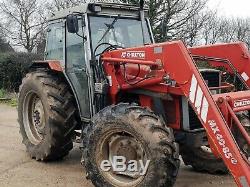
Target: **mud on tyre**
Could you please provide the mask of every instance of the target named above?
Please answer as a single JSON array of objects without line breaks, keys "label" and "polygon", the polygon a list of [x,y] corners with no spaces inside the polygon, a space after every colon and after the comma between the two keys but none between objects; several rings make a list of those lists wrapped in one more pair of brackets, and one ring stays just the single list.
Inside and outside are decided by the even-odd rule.
[{"label": "mud on tyre", "polygon": [[[190,165],[195,171],[200,172],[206,172],[212,174],[224,174],[228,173],[228,170],[226,166],[221,158],[216,158],[212,152],[212,150],[210,149],[208,144],[198,147],[187,145],[185,143],[181,143],[183,144],[180,144],[180,153],[185,164],[186,165]],[[207,139],[205,133],[203,139]],[[187,140],[185,141],[189,141],[191,140]]]},{"label": "mud on tyre", "polygon": [[40,71],[35,71],[27,74],[25,78],[24,78],[20,87],[18,110],[18,118],[20,126],[20,132],[27,150],[31,157],[37,160],[55,160],[66,156],[73,147],[72,138],[75,126],[77,125],[76,118],[76,110],[73,96],[70,92],[68,87],[64,82],[60,75],[42,70]]},{"label": "mud on tyre", "polygon": [[[178,147],[174,140],[174,138],[172,130],[166,127],[162,121],[157,116],[147,109],[137,106],[126,104],[119,104],[115,106],[109,106],[98,113],[94,118],[91,125],[85,130],[83,145],[84,147],[83,154],[85,161],[85,167],[89,178],[95,186],[99,187],[103,186],[107,187],[112,186],[126,187],[135,186],[173,186],[175,182],[179,166],[179,158]],[[108,159],[114,155],[119,156],[124,156],[128,160],[132,159],[136,160],[140,159],[145,160],[150,160],[150,165],[145,175],[135,177],[128,174],[118,174],[114,172],[105,172],[100,169],[100,161]]]}]

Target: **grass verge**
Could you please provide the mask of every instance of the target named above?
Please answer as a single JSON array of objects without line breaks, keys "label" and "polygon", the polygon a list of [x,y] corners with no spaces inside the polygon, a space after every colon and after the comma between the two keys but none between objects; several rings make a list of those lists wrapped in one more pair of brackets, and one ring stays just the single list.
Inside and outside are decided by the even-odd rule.
[{"label": "grass verge", "polygon": [[2,89],[0,89],[0,105],[1,103],[6,104],[13,107],[17,107],[17,95],[12,93],[8,93],[6,90]]}]

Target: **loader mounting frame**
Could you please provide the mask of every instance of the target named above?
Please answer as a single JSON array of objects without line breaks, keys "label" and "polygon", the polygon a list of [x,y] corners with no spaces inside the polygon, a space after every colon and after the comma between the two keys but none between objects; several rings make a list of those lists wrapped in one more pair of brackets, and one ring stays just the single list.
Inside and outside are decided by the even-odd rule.
[{"label": "loader mounting frame", "polygon": [[[173,97],[186,97],[191,105],[207,133],[211,149],[216,156],[221,157],[234,178],[238,186],[247,187],[250,185],[250,165],[249,161],[241,151],[230,129],[232,125],[236,125],[246,140],[248,144],[250,143],[249,136],[234,113],[244,110],[250,110],[250,65],[250,55],[243,43],[225,44],[192,48],[188,48],[180,41],[172,42],[157,44],[134,48],[117,50],[106,52],[102,55],[102,60],[106,74],[110,79],[110,86],[109,93],[113,104],[117,103],[117,94],[122,91],[141,89],[153,92],[162,96],[167,94]],[[245,85],[247,91],[237,92],[232,92],[221,94],[212,95],[206,83],[202,77],[195,63],[196,59],[208,61],[212,67],[222,66],[230,73],[234,72]],[[124,78],[122,67],[125,64],[134,64],[148,66],[150,69],[150,76],[135,78],[136,84],[128,83]],[[140,102],[142,106],[146,106],[152,108],[152,97],[144,95],[140,95]],[[169,124],[175,129],[181,129],[180,125],[176,124]],[[233,85],[224,85],[216,89],[224,89]],[[236,104],[240,101],[246,101],[242,104]]]}]

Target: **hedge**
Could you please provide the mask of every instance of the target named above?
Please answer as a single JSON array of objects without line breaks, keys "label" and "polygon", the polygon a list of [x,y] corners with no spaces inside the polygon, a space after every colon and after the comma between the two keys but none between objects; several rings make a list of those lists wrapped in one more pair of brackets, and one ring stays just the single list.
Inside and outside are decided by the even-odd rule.
[{"label": "hedge", "polygon": [[21,83],[23,77],[28,71],[29,67],[34,60],[40,60],[42,59],[42,55],[33,54],[29,53],[17,53],[14,52],[10,53],[0,53],[0,89],[5,89],[5,90],[18,92],[18,89]]}]

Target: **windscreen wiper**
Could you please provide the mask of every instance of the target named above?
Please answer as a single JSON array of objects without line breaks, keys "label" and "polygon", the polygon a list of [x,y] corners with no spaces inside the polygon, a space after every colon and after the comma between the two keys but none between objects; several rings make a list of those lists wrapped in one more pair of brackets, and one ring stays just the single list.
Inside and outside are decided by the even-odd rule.
[{"label": "windscreen wiper", "polygon": [[113,21],[111,24],[106,24],[106,23],[104,24],[108,27],[106,31],[98,42],[98,43],[103,40],[103,38],[107,35],[110,30],[114,28],[114,25],[120,17],[120,13]]}]

